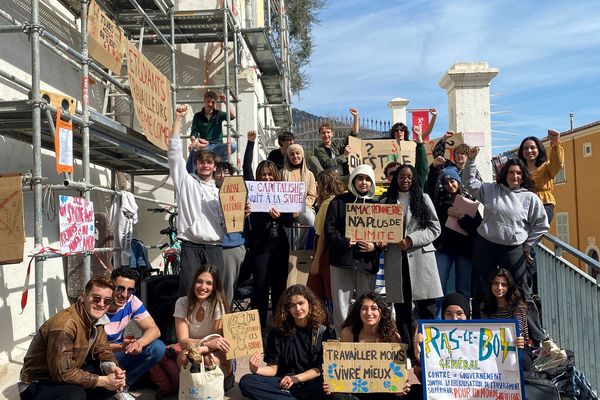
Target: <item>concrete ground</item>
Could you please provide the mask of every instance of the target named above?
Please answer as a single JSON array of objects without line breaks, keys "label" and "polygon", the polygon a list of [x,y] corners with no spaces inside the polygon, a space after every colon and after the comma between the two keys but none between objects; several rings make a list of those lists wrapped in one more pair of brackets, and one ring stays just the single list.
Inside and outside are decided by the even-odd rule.
[{"label": "concrete ground", "polygon": [[[0,399],[15,400],[19,400],[19,395],[17,387],[17,383],[22,365],[22,358],[15,360],[8,364],[0,365]],[[239,380],[244,374],[249,373],[248,364],[248,357],[240,357],[237,362],[236,383],[234,387],[225,394],[225,399],[236,400],[246,399],[240,393],[238,385]],[[133,397],[140,400],[155,400],[156,391],[149,389],[130,392]],[[171,400],[177,400],[177,395],[166,399]]]}]

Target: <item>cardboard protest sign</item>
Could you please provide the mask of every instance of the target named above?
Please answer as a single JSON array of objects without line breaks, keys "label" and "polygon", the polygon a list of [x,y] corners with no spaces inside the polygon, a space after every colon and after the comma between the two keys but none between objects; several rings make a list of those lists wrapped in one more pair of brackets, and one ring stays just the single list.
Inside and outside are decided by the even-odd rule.
[{"label": "cardboard protest sign", "polygon": [[133,100],[136,118],[142,129],[143,133],[152,144],[166,151],[169,136],[173,123],[173,109],[171,93],[171,82],[132,44],[128,44],[127,49],[128,58],[127,65],[128,78]]},{"label": "cardboard protest sign", "polygon": [[[443,156],[446,160],[454,160],[454,148],[460,144],[464,143],[464,137],[462,132],[456,133],[445,141],[445,150]],[[430,165],[433,161],[432,151],[436,144],[441,138],[430,140],[425,141],[428,162]]]},{"label": "cardboard protest sign", "polygon": [[88,47],[90,56],[117,75],[120,75],[123,61],[123,57],[126,41],[124,31],[113,21],[109,17],[98,5],[96,1],[92,0],[89,5],[87,22],[88,26]]},{"label": "cardboard protest sign", "polygon": [[387,182],[383,170],[388,163],[395,161],[402,163],[415,164],[415,159],[416,143],[412,141],[403,141],[399,142],[394,139],[366,139],[362,140],[350,135],[348,138],[351,151],[348,157],[348,162],[350,173],[358,166],[364,164],[370,165],[375,170],[375,175],[376,183],[380,183]]},{"label": "cardboard protest sign", "polygon": [[430,400],[481,399],[495,400],[499,399],[512,400],[524,400],[524,390],[518,352],[514,342],[518,334],[516,320],[471,320],[469,321],[420,321],[420,331],[424,337],[421,347],[422,380],[425,398]]},{"label": "cardboard protest sign", "polygon": [[94,249],[95,240],[94,231],[95,221],[93,203],[83,198],[59,195],[59,217],[60,239],[60,250],[62,254],[89,251]]},{"label": "cardboard protest sign", "polygon": [[295,213],[304,212],[306,207],[305,200],[306,195],[304,182],[266,181],[246,181],[248,192],[248,198],[251,204],[251,208],[252,212],[269,212],[272,208],[276,208],[279,212],[288,213]]},{"label": "cardboard protest sign", "polygon": [[244,227],[245,209],[248,190],[247,190],[245,182],[242,176],[226,176],[223,180],[219,193],[219,195],[221,206],[225,220],[226,233],[243,232]]},{"label": "cardboard protest sign", "polygon": [[324,380],[329,386],[331,392],[354,393],[376,393],[380,392],[393,393],[402,391],[407,379],[407,362],[406,345],[398,343],[361,343],[328,341],[323,344],[323,362]]},{"label": "cardboard protest sign", "polygon": [[348,203],[346,206],[346,222],[345,237],[353,241],[361,240],[371,242],[398,243],[403,237],[403,216],[402,205],[398,204],[378,204]]},{"label": "cardboard protest sign", "polygon": [[[471,217],[475,217],[478,210],[480,204],[479,202],[468,199],[463,196],[457,195],[454,200],[453,205],[457,210],[462,213]],[[463,235],[468,236],[468,233],[458,224],[458,220],[455,216],[448,215],[448,217],[445,226]]]},{"label": "cardboard protest sign", "polygon": [[6,174],[0,176],[0,264],[13,264],[20,263],[23,259],[24,245],[25,241],[24,228],[23,194],[22,187],[22,179],[20,174]]},{"label": "cardboard protest sign", "polygon": [[312,260],[313,250],[290,250],[288,262],[288,271],[286,288],[296,284],[306,285],[308,281]]},{"label": "cardboard protest sign", "polygon": [[251,310],[249,311],[227,314],[223,315],[223,335],[230,345],[230,349],[227,355],[227,359],[231,359],[263,352],[263,347],[261,329],[258,310]]}]

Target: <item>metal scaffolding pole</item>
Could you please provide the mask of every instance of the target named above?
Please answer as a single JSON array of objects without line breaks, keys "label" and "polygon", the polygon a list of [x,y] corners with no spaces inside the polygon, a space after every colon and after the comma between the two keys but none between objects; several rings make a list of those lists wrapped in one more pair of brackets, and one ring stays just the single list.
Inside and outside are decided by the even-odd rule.
[{"label": "metal scaffolding pole", "polygon": [[[239,29],[236,29],[233,42],[234,42],[234,90],[236,97],[239,96],[239,70],[240,66],[239,55],[239,44],[238,42],[240,33]],[[236,126],[235,130],[237,134],[236,137],[237,152],[236,153],[236,165],[238,169],[241,169],[240,146],[240,118],[236,117],[239,115],[238,103],[239,104],[238,98],[236,98],[235,105],[235,116],[236,114],[235,123]]]},{"label": "metal scaffolding pole", "polygon": [[174,7],[170,7],[169,11],[170,17],[171,44],[171,62],[172,84],[172,97],[173,115],[173,119],[175,119],[177,104],[176,66],[176,58],[175,35],[174,36],[175,28],[175,11]]},{"label": "metal scaffolding pole", "polygon": [[224,45],[224,57],[225,91],[225,95],[227,136],[227,148],[228,158],[232,157],[231,156],[231,118],[229,110],[230,99],[229,86],[229,63],[228,59],[229,53],[228,44],[228,18],[227,7],[223,7],[223,23]]},{"label": "metal scaffolding pole", "polygon": [[[81,28],[81,37],[82,69],[81,73],[82,81],[82,111],[83,125],[81,129],[82,137],[82,163],[83,181],[86,185],[90,183],[90,162],[89,123],[90,116],[89,107],[89,64],[87,35],[88,35],[87,23],[88,11],[88,0],[81,0],[81,16],[80,20]],[[91,277],[91,263],[90,254],[85,254],[83,262],[83,274],[82,272],[83,283],[88,282]],[[89,201],[91,200],[90,192],[86,191],[84,194],[84,198]]]},{"label": "metal scaffolding pole", "polygon": [[[32,110],[33,177],[32,179],[34,194],[34,244],[37,249],[43,247],[43,212],[42,171],[42,159],[41,154],[42,150],[41,137],[41,104],[42,102],[40,90],[40,38],[39,11],[39,0],[32,0],[30,36],[31,48]],[[35,264],[35,310],[36,330],[39,329],[44,322],[43,277],[43,260],[36,257]]]}]

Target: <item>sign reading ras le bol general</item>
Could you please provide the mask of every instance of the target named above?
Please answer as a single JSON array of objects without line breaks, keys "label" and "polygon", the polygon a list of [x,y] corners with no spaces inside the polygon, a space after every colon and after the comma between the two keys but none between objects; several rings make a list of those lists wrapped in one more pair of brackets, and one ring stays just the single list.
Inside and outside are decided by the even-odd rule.
[{"label": "sign reading ras le bol general", "polygon": [[93,207],[93,203],[82,198],[59,195],[59,218],[60,240],[60,250],[62,254],[94,250],[95,238],[94,231],[95,219]]},{"label": "sign reading ras le bol general", "polygon": [[424,337],[421,347],[422,379],[425,398],[431,400],[479,399],[490,400],[521,400],[525,398],[518,353],[515,343],[517,335],[517,325],[515,320],[472,320],[470,321],[420,321],[420,330]]},{"label": "sign reading ras le bol general", "polygon": [[350,135],[348,138],[351,151],[348,157],[349,170],[351,172],[360,165],[365,164],[369,165],[374,169],[376,182],[381,183],[387,181],[383,171],[384,167],[391,162],[396,161],[402,164],[407,163],[413,165],[415,164],[415,159],[416,143],[412,141],[403,141],[399,142],[394,139],[359,139]]},{"label": "sign reading ras le bol general", "polygon": [[171,83],[131,42],[128,46],[128,59],[127,66],[128,78],[134,105],[136,118],[142,129],[143,133],[152,144],[166,151],[169,137],[173,122],[173,116],[171,92]]},{"label": "sign reading ras le bol general", "polygon": [[397,343],[359,343],[330,341],[323,343],[323,366],[324,380],[329,386],[330,392],[355,393],[394,393],[402,391],[407,380],[407,364],[406,345]]},{"label": "sign reading ras le bol general", "polygon": [[252,212],[268,212],[273,208],[277,209],[280,213],[295,213],[304,212],[305,208],[305,199],[306,195],[304,182],[266,181],[247,181],[248,193],[248,198],[251,204],[251,208]]},{"label": "sign reading ras le bol general", "polygon": [[403,217],[402,206],[398,204],[372,204],[350,203],[346,205],[346,224],[345,237],[353,241],[361,240],[371,242],[396,243],[403,239]]}]

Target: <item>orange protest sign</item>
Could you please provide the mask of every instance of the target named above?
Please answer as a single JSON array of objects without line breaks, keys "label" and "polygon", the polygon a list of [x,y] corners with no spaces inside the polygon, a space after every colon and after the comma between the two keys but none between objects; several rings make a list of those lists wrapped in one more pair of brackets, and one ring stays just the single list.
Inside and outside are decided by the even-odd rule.
[{"label": "orange protest sign", "polygon": [[73,163],[73,138],[72,123],[69,121],[63,121],[60,116],[61,112],[61,108],[58,108],[56,114],[55,131],[54,138],[55,152],[56,170],[59,174],[63,172],[70,173],[74,172]]},{"label": "orange protest sign", "polygon": [[131,43],[127,46],[128,59],[127,66],[128,78],[134,105],[136,118],[142,129],[143,133],[149,141],[159,148],[166,150],[169,136],[173,123],[173,110],[171,92],[171,82]]}]

